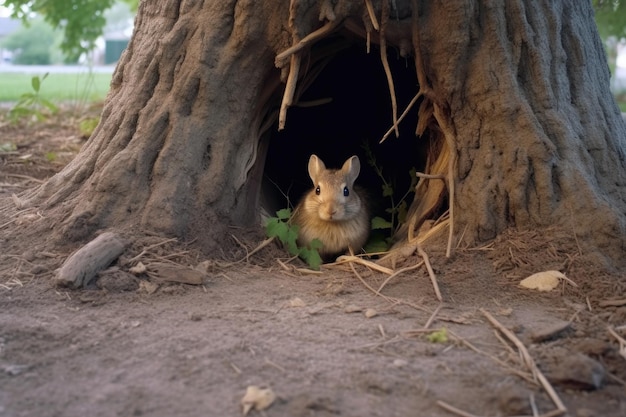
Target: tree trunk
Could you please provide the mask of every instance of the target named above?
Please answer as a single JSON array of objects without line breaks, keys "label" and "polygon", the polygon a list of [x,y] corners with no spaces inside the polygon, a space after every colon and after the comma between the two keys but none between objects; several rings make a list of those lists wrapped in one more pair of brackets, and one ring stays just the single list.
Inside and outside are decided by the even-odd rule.
[{"label": "tree trunk", "polygon": [[[312,45],[344,28],[384,48],[395,48],[402,54],[415,58],[421,97],[418,131],[441,142],[432,148],[447,151],[452,163],[452,196],[454,230],[470,244],[492,238],[506,227],[539,228],[554,224],[564,225],[617,261],[623,253],[626,231],[625,127],[609,90],[609,72],[589,1],[556,0],[543,2],[474,0],[461,2],[399,0],[391,2],[367,1],[292,0],[290,6],[278,1],[166,1],[141,3],[132,39],[115,72],[100,124],[74,161],[46,183],[25,197],[25,203],[46,209],[63,222],[62,237],[82,240],[98,229],[136,227],[188,238],[202,238],[207,244],[220,241],[229,225],[252,226],[259,221],[259,197],[267,147],[266,130],[279,117],[283,123],[290,104],[296,101],[310,73],[305,71]],[[416,208],[425,195],[419,193],[411,212],[422,219],[411,224],[417,228],[425,215]],[[426,166],[427,173],[434,173],[434,162]]]},{"label": "tree trunk", "polygon": [[456,23],[446,27],[447,36],[437,35],[436,18],[424,20],[422,49],[427,73],[439,98],[444,96],[456,131],[457,175],[456,195],[458,230],[466,230],[465,236],[470,242],[490,239],[509,225],[539,228],[557,224],[569,229],[614,259],[622,258],[624,251],[626,200],[625,131],[620,112],[609,90],[610,76],[603,48],[594,23],[590,2],[549,1],[540,3],[483,1],[461,9],[450,2],[426,12]]}]

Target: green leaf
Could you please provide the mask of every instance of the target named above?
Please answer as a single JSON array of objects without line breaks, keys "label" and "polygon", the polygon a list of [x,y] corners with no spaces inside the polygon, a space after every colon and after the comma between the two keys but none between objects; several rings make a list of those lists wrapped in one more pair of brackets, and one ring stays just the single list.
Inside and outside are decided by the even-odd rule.
[{"label": "green leaf", "polygon": [[371,230],[386,229],[391,229],[393,225],[392,224],[392,223],[381,217],[377,216],[371,219]]},{"label": "green leaf", "polygon": [[34,76],[33,78],[32,76],[31,83],[32,87],[35,92],[39,92],[40,88],[40,80],[39,76]]},{"label": "green leaf", "polygon": [[308,264],[310,268],[315,270],[319,270],[322,260],[317,250],[309,248],[300,248],[300,257]]},{"label": "green leaf", "polygon": [[266,235],[269,237],[278,237],[282,241],[286,233],[288,226],[287,224],[283,222],[276,218],[270,218],[266,224]]},{"label": "green leaf", "polygon": [[382,189],[383,197],[388,197],[393,196],[393,189],[391,185],[386,183],[382,185]]},{"label": "green leaf", "polygon": [[281,220],[288,220],[291,216],[291,209],[289,208],[284,208],[286,209],[282,209],[276,212],[277,217]]},{"label": "green leaf", "polygon": [[51,111],[53,114],[57,112],[58,110],[58,108],[55,104],[48,100],[43,98],[40,98],[40,103]]}]

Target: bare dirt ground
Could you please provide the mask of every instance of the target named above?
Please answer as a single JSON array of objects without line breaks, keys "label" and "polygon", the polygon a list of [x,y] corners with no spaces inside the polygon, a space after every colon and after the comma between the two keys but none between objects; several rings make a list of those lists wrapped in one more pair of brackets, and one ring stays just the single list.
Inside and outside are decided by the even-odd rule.
[{"label": "bare dirt ground", "polygon": [[[55,272],[76,247],[50,244],[47,234],[18,233],[37,224],[46,225],[46,212],[6,210],[12,197],[48,178],[70,160],[83,143],[74,120],[65,115],[41,124],[15,126],[0,120],[0,143],[14,143],[17,149],[0,151],[0,220],[0,416],[242,416],[241,400],[248,386],[270,387],[277,399],[264,411],[251,410],[249,415],[282,416],[511,416],[566,415],[579,417],[626,416],[626,346],[620,354],[619,337],[626,337],[626,273],[605,270],[590,260],[569,231],[511,231],[480,248],[458,248],[448,260],[439,245],[426,246],[444,301],[438,303],[425,268],[405,272],[386,283],[380,294],[374,294],[388,276],[357,266],[362,281],[348,268],[325,268],[316,276],[279,266],[280,249],[272,245],[245,261],[245,250],[236,242],[224,242],[224,253],[205,256],[196,246],[158,236],[135,236],[122,256],[89,289],[75,290],[54,287]],[[578,287],[565,282],[549,293],[518,288],[519,280],[535,272],[557,269],[566,274]],[[144,265],[167,264],[180,268],[181,275],[130,274],[129,268],[140,260]],[[180,282],[185,267],[202,269],[202,282],[193,285]],[[518,345],[496,328],[498,322],[511,331]],[[422,259],[416,256],[407,266]]]}]

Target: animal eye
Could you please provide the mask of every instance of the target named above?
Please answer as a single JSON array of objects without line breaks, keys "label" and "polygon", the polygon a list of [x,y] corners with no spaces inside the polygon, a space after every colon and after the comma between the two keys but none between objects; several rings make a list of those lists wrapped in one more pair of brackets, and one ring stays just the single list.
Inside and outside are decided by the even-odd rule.
[{"label": "animal eye", "polygon": [[345,197],[349,196],[349,190],[347,186],[346,187],[345,186],[343,190],[343,194]]},{"label": "animal eye", "polygon": [[317,186],[315,190],[316,195],[320,195],[320,186]]}]

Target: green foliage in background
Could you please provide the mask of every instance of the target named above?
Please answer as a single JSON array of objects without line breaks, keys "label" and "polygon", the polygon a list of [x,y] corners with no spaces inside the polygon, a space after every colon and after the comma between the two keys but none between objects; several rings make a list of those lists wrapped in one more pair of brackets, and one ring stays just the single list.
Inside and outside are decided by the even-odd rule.
[{"label": "green foliage in background", "polygon": [[41,85],[48,75],[47,73],[42,77],[36,76],[32,77],[31,81],[32,91],[23,94],[18,102],[13,106],[9,112],[9,118],[15,122],[21,118],[30,117],[40,121],[44,120],[47,116],[47,113],[55,114],[58,110],[57,106],[50,101],[40,96]]},{"label": "green foliage in background", "polygon": [[[71,62],[75,62],[81,54],[91,51],[94,47],[96,41],[103,33],[106,22],[104,14],[114,4],[116,0],[5,0],[4,5],[11,8],[13,17],[21,19],[27,26],[32,19],[33,14],[41,16],[53,27],[63,29],[64,36],[60,46]],[[138,0],[124,0],[133,10],[137,10]]]},{"label": "green foliage in background", "polygon": [[614,36],[619,39],[620,38],[626,37],[626,1],[616,0],[593,0],[593,4],[595,11],[595,18],[598,30],[602,38],[606,40],[609,36]]},{"label": "green foliage in background", "polygon": [[416,168],[411,168],[408,173],[410,177],[410,184],[407,190],[397,202],[395,197],[396,185],[392,180],[386,178],[383,171],[383,167],[377,163],[375,156],[368,143],[366,141],[362,146],[366,154],[367,162],[374,170],[382,182],[382,197],[389,200],[389,205],[384,211],[389,215],[388,219],[378,216],[374,217],[371,221],[371,233],[369,241],[364,249],[368,253],[375,253],[387,251],[390,246],[393,233],[399,224],[401,224],[405,221],[408,210],[408,200],[410,195],[415,192],[415,186],[417,182]]},{"label": "green foliage in background", "polygon": [[2,47],[13,52],[14,56],[13,61],[15,64],[26,65],[48,65],[52,63],[52,51],[55,41],[56,33],[52,27],[41,19],[34,19],[28,27],[22,27],[5,38],[2,42]]},{"label": "green foliage in background", "polygon": [[288,222],[292,213],[291,209],[287,208],[276,212],[276,217],[269,218],[266,224],[266,235],[269,237],[275,237],[280,240],[291,255],[301,257],[313,270],[318,270],[322,262],[318,249],[322,248],[322,244],[317,238],[311,242],[310,247],[298,247],[297,240],[299,228],[297,225],[293,225]]}]

